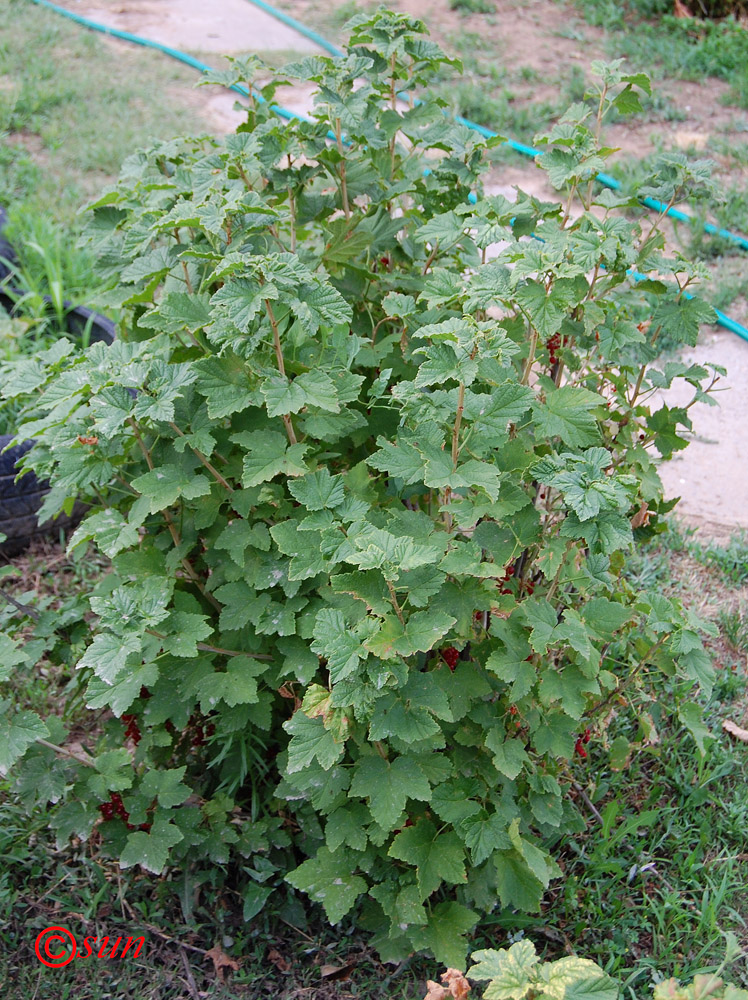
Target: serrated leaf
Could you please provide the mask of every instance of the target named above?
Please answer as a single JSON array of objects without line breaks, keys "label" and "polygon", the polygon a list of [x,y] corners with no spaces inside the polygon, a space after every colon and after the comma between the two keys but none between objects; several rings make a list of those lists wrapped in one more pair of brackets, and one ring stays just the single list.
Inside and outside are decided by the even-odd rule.
[{"label": "serrated leaf", "polygon": [[368,886],[362,876],[352,874],[357,864],[357,857],[351,851],[341,848],[333,852],[326,847],[321,847],[314,858],[308,860],[287,875],[286,880],[296,888],[307,893],[312,900],[321,903],[330,922],[336,925],[353,907],[358,897],[367,890]]},{"label": "serrated leaf", "polygon": [[477,959],[477,964],[471,967],[467,973],[470,978],[481,980],[490,980],[490,984],[484,993],[485,1000],[523,1000],[528,992],[538,960],[534,945],[529,941],[524,939],[515,943],[508,949],[478,951],[473,953],[473,959]]},{"label": "serrated leaf", "polygon": [[426,802],[430,796],[430,786],[420,765],[413,759],[401,756],[390,762],[375,753],[361,758],[356,764],[349,794],[367,798],[372,816],[383,830],[388,831],[394,829],[409,797]]},{"label": "serrated leaf", "polygon": [[580,387],[562,386],[547,395],[545,402],[536,404],[533,408],[533,415],[536,422],[536,433],[542,437],[560,437],[563,442],[571,447],[587,447],[599,443],[600,435],[595,418],[590,411],[601,405],[605,405],[605,400],[599,394]]},{"label": "serrated leaf", "polygon": [[342,475],[332,476],[328,470],[324,468],[288,483],[288,489],[297,501],[308,510],[315,511],[326,509],[332,510],[340,506],[345,498]]},{"label": "serrated leaf", "polygon": [[215,420],[246,409],[253,402],[254,396],[253,379],[246,362],[232,351],[228,350],[222,356],[215,356],[195,362],[195,367],[199,374],[196,383],[196,388],[206,399],[208,416]]},{"label": "serrated leaf", "polygon": [[465,857],[463,846],[454,832],[439,833],[433,823],[422,818],[418,823],[401,831],[394,839],[388,852],[390,856],[416,867],[418,885],[422,900],[435,891],[443,881],[453,885],[463,883],[467,881],[464,863]]},{"label": "serrated leaf", "polygon": [[187,472],[173,465],[167,465],[153,470],[132,480],[131,486],[140,493],[147,502],[146,508],[149,514],[154,514],[174,504],[179,498],[192,499],[210,494],[211,488],[210,480],[200,474]]},{"label": "serrated leaf", "polygon": [[0,717],[0,773],[5,774],[37,739],[50,736],[48,727],[38,715],[31,711],[21,711],[10,715],[6,714]]},{"label": "serrated leaf", "polygon": [[242,483],[246,487],[252,487],[271,480],[280,473],[290,476],[302,476],[308,471],[303,459],[308,447],[304,444],[289,445],[286,438],[282,435],[273,431],[258,431],[243,433],[235,436],[235,440],[248,450],[244,458]]},{"label": "serrated leaf", "polygon": [[126,845],[120,857],[119,865],[123,869],[137,865],[154,874],[160,875],[166,866],[170,849],[183,839],[183,834],[175,824],[161,817],[156,817],[149,832],[138,831],[128,835]]},{"label": "serrated leaf", "polygon": [[150,803],[155,797],[162,808],[172,808],[182,804],[191,795],[191,788],[182,782],[186,769],[186,765],[178,768],[161,770],[151,769],[144,776],[140,786],[139,791]]},{"label": "serrated leaf", "polygon": [[412,932],[412,940],[416,947],[430,950],[441,965],[451,969],[459,969],[464,968],[468,945],[467,935],[479,921],[478,915],[466,907],[456,902],[442,902],[436,904],[429,915],[427,926]]},{"label": "serrated leaf", "polygon": [[316,759],[324,770],[329,770],[342,756],[343,746],[335,743],[332,733],[325,728],[321,717],[311,718],[298,709],[282,726],[292,737],[288,750],[288,763],[287,768],[290,773],[298,772],[309,766]]}]

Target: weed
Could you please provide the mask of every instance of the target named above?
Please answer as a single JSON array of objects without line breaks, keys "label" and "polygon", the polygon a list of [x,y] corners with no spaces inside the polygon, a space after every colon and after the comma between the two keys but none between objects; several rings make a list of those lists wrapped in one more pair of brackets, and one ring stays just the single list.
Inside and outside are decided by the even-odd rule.
[{"label": "weed", "polygon": [[725,578],[735,584],[743,585],[748,581],[748,535],[744,532],[739,532],[731,537],[730,542],[725,546],[720,546],[713,543],[705,544],[692,542],[690,546],[691,554],[698,560],[706,565],[711,565],[716,567],[721,571]]},{"label": "weed", "polygon": [[[105,40],[33,4],[13,0],[0,6],[0,77],[9,85],[0,92],[0,131],[9,136],[0,154],[0,201],[8,205],[23,197],[39,208],[48,209],[56,218],[70,221],[80,205],[116,173],[125,157],[155,136],[167,138],[189,128],[203,127],[195,113],[186,108],[175,92],[177,88],[191,89],[195,82],[194,72],[155,53]],[[117,77],[112,74],[112,46],[116,45]]]},{"label": "weed", "polygon": [[495,13],[496,9],[495,0],[449,0],[449,8],[464,14],[474,14],[478,13],[482,14]]},{"label": "weed", "polygon": [[727,611],[721,611],[718,618],[723,635],[730,645],[738,652],[748,652],[748,608],[742,605],[740,608]]}]

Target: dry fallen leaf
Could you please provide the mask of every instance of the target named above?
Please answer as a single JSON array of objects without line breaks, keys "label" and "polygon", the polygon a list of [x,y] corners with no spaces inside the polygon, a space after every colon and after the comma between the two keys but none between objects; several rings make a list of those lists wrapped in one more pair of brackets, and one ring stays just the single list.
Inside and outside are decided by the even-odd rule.
[{"label": "dry fallen leaf", "polygon": [[285,973],[289,971],[291,967],[290,963],[283,957],[277,949],[271,948],[268,952],[267,957],[268,961],[274,965],[278,970]]},{"label": "dry fallen leaf", "polygon": [[643,501],[639,509],[631,520],[631,525],[632,529],[636,529],[644,525],[648,524],[650,514],[649,513],[647,501]]},{"label": "dry fallen leaf", "polygon": [[691,18],[693,15],[687,6],[680,0],[674,0],[674,6],[673,15],[678,18]]},{"label": "dry fallen leaf", "polygon": [[470,986],[462,972],[456,969],[448,969],[441,977],[442,981],[448,984],[449,990],[449,995],[456,1000],[465,1000],[470,990]]},{"label": "dry fallen leaf", "polygon": [[724,720],[722,724],[724,730],[743,742],[748,742],[748,731],[729,720]]},{"label": "dry fallen leaf", "polygon": [[320,973],[322,977],[334,981],[344,981],[350,979],[351,973],[355,967],[355,964],[348,964],[343,966],[339,966],[327,964],[323,964],[320,968]]},{"label": "dry fallen leaf", "polygon": [[226,954],[217,943],[213,948],[206,952],[206,957],[212,960],[216,975],[221,982],[225,982],[225,974],[224,970],[228,968],[234,971],[238,971],[239,967],[239,962]]},{"label": "dry fallen leaf", "polygon": [[426,985],[428,991],[423,1000],[448,1000],[450,995],[447,989],[433,981],[429,980]]},{"label": "dry fallen leaf", "polygon": [[427,981],[428,992],[424,1000],[465,1000],[468,996],[471,987],[461,971],[449,968],[440,978],[447,985],[443,986],[433,981]]}]

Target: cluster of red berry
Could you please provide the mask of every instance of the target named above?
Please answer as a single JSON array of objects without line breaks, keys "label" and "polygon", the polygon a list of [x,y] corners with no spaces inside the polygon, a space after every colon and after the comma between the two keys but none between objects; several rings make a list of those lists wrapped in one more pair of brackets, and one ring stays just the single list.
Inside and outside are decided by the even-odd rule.
[{"label": "cluster of red berry", "polygon": [[559,333],[555,333],[546,341],[546,346],[549,352],[549,357],[550,365],[553,366],[557,363],[558,359],[557,353],[561,346],[561,337]]},{"label": "cluster of red berry", "polygon": [[141,739],[142,738],[141,733],[134,714],[125,713],[121,717],[122,722],[126,724],[125,735],[125,740],[131,740],[137,746]]},{"label": "cluster of red berry", "polygon": [[584,746],[589,743],[591,736],[591,732],[589,728],[586,728],[584,734],[579,736],[575,745],[575,751],[583,759],[587,757],[587,752]]},{"label": "cluster of red berry", "polygon": [[450,671],[454,672],[457,663],[459,659],[459,652],[454,646],[449,646],[441,649],[440,654],[449,667]]},{"label": "cluster of red berry", "polygon": [[109,821],[115,818],[120,818],[130,826],[128,822],[129,818],[129,813],[125,808],[120,794],[116,792],[111,792],[109,801],[100,804],[99,809],[105,821]]},{"label": "cluster of red berry", "polygon": [[207,738],[210,738],[215,732],[215,725],[212,723],[205,724],[200,718],[193,714],[188,721],[185,733],[189,733],[191,740],[191,747],[200,747],[204,745]]},{"label": "cluster of red berry", "polygon": [[514,563],[510,563],[505,569],[505,574],[501,577],[497,579],[497,587],[501,594],[511,594],[512,592],[511,588],[505,586],[514,575]]}]

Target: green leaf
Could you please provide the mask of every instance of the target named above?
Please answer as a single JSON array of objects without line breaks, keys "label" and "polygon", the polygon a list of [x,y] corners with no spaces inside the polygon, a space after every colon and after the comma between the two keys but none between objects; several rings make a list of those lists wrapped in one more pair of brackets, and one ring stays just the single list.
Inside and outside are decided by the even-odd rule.
[{"label": "green leaf", "polygon": [[137,865],[154,874],[160,875],[166,866],[170,849],[183,839],[183,835],[176,825],[163,817],[156,817],[149,832],[137,831],[128,835],[126,845],[121,855],[119,863],[123,869]]},{"label": "green leaf", "polygon": [[700,755],[703,757],[706,751],[706,742],[710,741],[714,738],[709,729],[703,722],[703,712],[701,706],[693,702],[687,702],[680,705],[678,709],[678,715],[681,721],[689,731],[693,737],[697,745]]},{"label": "green leaf", "polygon": [[254,381],[246,362],[229,349],[221,356],[215,356],[197,361],[194,366],[198,372],[196,388],[206,398],[208,414],[211,419],[219,419],[247,408],[254,401]]},{"label": "green leaf", "polygon": [[309,471],[303,461],[308,446],[304,444],[289,445],[287,439],[279,433],[271,431],[256,431],[244,432],[234,436],[234,440],[247,449],[243,464],[243,475],[242,482],[245,487],[252,487],[268,481],[281,473],[288,476],[301,476]]},{"label": "green leaf", "polygon": [[404,829],[395,837],[388,852],[390,856],[416,867],[419,892],[423,901],[436,890],[443,881],[453,885],[467,882],[464,862],[465,858],[464,848],[454,832],[439,833],[433,823],[422,818],[416,825]]},{"label": "green leaf", "polygon": [[253,704],[258,702],[257,678],[266,669],[262,662],[243,656],[229,658],[225,672],[214,672],[202,678],[196,686],[195,693],[200,702],[201,711],[206,714],[214,709],[222,701],[231,708],[241,704]]},{"label": "green leaf", "polygon": [[515,943],[508,949],[478,951],[473,953],[473,959],[477,959],[477,964],[472,966],[468,972],[470,978],[481,980],[490,980],[490,984],[484,993],[485,1000],[522,1000],[529,991],[538,960],[534,945],[529,941],[524,939]]},{"label": "green leaf", "polygon": [[102,511],[89,515],[76,530],[69,541],[67,551],[71,552],[80,545],[90,540],[94,540],[99,549],[108,557],[112,558],[122,551],[135,546],[138,542],[139,536],[137,526],[129,524],[118,510],[108,508]]},{"label": "green leaf", "polygon": [[164,808],[172,808],[181,804],[191,795],[191,788],[182,782],[187,767],[183,766],[175,769],[155,770],[149,770],[144,776],[139,791],[150,802],[156,797],[160,806]]},{"label": "green leaf", "polygon": [[0,773],[5,774],[37,739],[49,737],[49,728],[35,712],[25,710],[0,717]]},{"label": "green leaf", "polygon": [[333,852],[344,844],[356,850],[361,851],[365,850],[368,838],[365,829],[369,817],[366,809],[363,805],[356,803],[349,803],[333,811],[328,818],[325,828],[325,837],[328,848]]},{"label": "green leaf", "polygon": [[288,721],[282,726],[292,737],[288,747],[288,762],[287,769],[289,773],[297,772],[307,767],[316,759],[324,770],[329,770],[343,754],[343,746],[335,743],[332,733],[325,729],[322,718],[309,718],[302,710],[297,710]]},{"label": "green leaf", "polygon": [[580,387],[563,386],[548,394],[544,403],[538,403],[533,408],[533,416],[536,422],[536,434],[545,437],[560,437],[565,444],[571,447],[587,447],[599,443],[600,435],[596,421],[590,410],[605,404],[604,398],[596,393]]},{"label": "green leaf", "polygon": [[417,762],[409,757],[401,756],[392,761],[386,760],[376,753],[359,759],[355,766],[349,794],[367,799],[371,813],[376,823],[386,831],[394,829],[409,797],[426,802],[430,798],[431,790],[423,770]]},{"label": "green leaf", "polygon": [[478,915],[466,907],[456,902],[442,902],[436,904],[429,915],[428,925],[413,932],[411,936],[414,944],[417,948],[430,950],[440,965],[454,969],[464,969],[468,946],[467,935],[479,921]]},{"label": "green leaf", "polygon": [[190,473],[173,465],[168,465],[152,470],[132,480],[131,485],[146,500],[145,509],[147,513],[154,514],[174,504],[179,498],[192,499],[209,494],[211,489],[210,481],[200,474]]},{"label": "green leaf", "polygon": [[324,608],[318,612],[315,620],[314,631],[315,638],[311,645],[312,651],[327,658],[331,679],[334,684],[352,674],[357,668],[360,660],[366,658],[366,651],[357,635],[348,628],[342,612],[329,608]]},{"label": "green leaf", "polygon": [[326,509],[334,509],[342,504],[345,498],[342,475],[332,476],[325,467],[288,484],[289,491],[299,503],[308,510],[315,511]]},{"label": "green leaf", "polygon": [[515,908],[527,912],[538,912],[544,888],[543,884],[533,873],[524,858],[516,851],[502,852],[495,855],[495,862],[497,874],[497,886],[502,906]]},{"label": "green leaf", "polygon": [[11,675],[11,668],[22,664],[28,662],[29,658],[28,654],[22,649],[18,648],[18,644],[19,640],[11,636],[4,632],[0,632],[0,680],[7,680]]},{"label": "green leaf", "polygon": [[494,728],[489,731],[486,737],[485,745],[493,754],[494,764],[499,771],[511,780],[516,779],[523,769],[525,765],[529,763],[529,758],[521,741],[516,738],[506,738],[502,729]]},{"label": "green leaf", "polygon": [[358,862],[357,855],[343,847],[333,852],[323,846],[318,851],[315,857],[306,861],[287,875],[286,880],[294,887],[307,893],[312,900],[321,903],[330,922],[336,924],[353,908],[359,896],[367,890],[368,884],[361,876],[352,874]]}]

